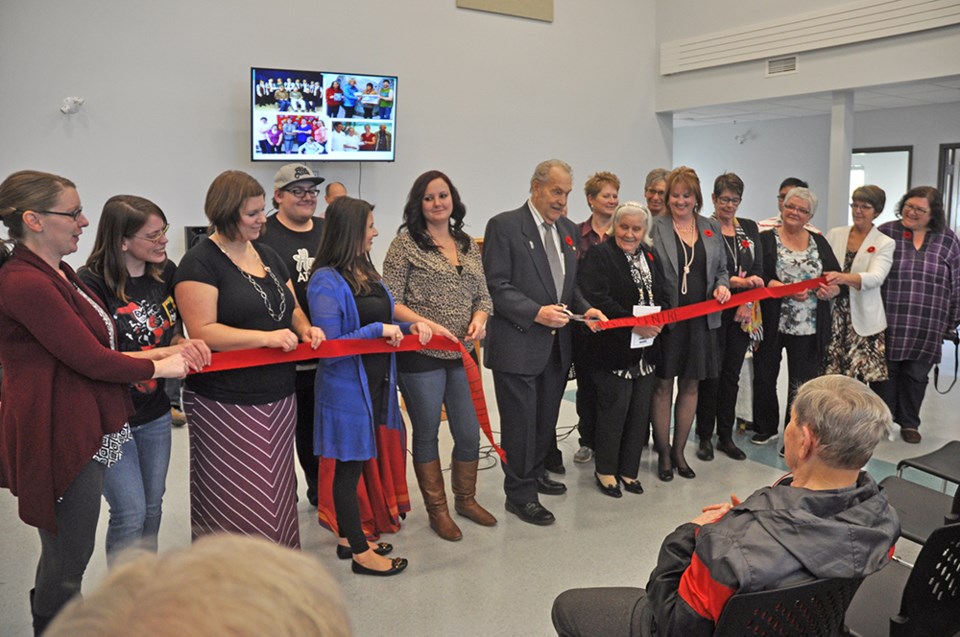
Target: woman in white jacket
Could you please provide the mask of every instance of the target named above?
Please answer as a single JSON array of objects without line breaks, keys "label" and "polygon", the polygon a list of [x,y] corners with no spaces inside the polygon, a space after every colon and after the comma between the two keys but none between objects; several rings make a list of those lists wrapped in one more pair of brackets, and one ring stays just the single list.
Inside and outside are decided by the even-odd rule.
[{"label": "woman in white jacket", "polygon": [[825,365],[825,374],[841,374],[860,379],[863,383],[887,380],[884,334],[887,324],[880,288],[891,268],[895,245],[893,240],[879,232],[872,222],[883,210],[886,198],[883,189],[873,185],[865,185],[855,190],[852,197],[851,209],[854,222],[853,226],[834,228],[827,233],[827,239],[838,258],[842,255],[842,272],[825,272],[827,282],[841,285],[841,293],[836,299],[832,314],[832,339],[827,351]]}]

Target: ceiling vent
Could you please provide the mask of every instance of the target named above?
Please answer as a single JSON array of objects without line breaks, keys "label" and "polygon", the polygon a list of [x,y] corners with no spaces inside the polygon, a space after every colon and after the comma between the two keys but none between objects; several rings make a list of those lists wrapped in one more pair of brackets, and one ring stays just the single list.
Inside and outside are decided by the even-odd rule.
[{"label": "ceiling vent", "polygon": [[766,77],[771,77],[796,73],[798,68],[798,58],[795,54],[791,56],[768,59],[766,65]]}]

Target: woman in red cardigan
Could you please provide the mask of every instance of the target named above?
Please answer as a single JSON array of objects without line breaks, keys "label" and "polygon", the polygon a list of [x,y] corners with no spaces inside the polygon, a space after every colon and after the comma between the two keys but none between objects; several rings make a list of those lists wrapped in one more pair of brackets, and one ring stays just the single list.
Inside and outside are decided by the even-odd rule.
[{"label": "woman in red cardigan", "polygon": [[19,516],[29,525],[39,527],[41,555],[31,599],[35,634],[39,634],[60,608],[80,589],[83,574],[93,550],[105,470],[119,459],[120,446],[131,436],[127,420],[133,410],[126,383],[154,378],[184,377],[190,367],[199,367],[200,361],[188,361],[180,352],[164,357],[148,352],[125,355],[116,351],[116,329],[110,315],[62,258],[77,250],[78,239],[89,222],[84,215],[74,183],[62,177],[35,171],[19,171],[0,183],[0,216],[14,245],[0,244],[0,363],[4,369],[0,418],[0,484],[18,497]]}]

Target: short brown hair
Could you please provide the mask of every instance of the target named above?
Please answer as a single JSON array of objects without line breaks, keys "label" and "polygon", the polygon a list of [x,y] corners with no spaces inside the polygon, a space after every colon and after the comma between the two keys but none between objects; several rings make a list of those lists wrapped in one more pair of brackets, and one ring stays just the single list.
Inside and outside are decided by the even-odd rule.
[{"label": "short brown hair", "polygon": [[606,171],[600,171],[590,176],[585,183],[584,188],[585,195],[589,198],[598,196],[603,187],[607,184],[612,185],[619,192],[621,184],[619,179],[614,173]]},{"label": "short brown hair", "polygon": [[865,203],[873,207],[877,216],[884,210],[886,198],[885,191],[877,185],[863,185],[854,190],[851,198],[854,202]]},{"label": "short brown hair", "polygon": [[744,184],[741,178],[736,173],[728,172],[720,175],[716,178],[714,183],[713,194],[718,197],[726,190],[735,193],[737,196],[742,198],[744,189]]},{"label": "short brown hair", "polygon": [[694,193],[697,203],[693,213],[698,215],[703,206],[703,198],[699,179],[695,171],[691,168],[684,166],[679,166],[667,175],[666,188],[666,206],[669,212],[669,197],[675,184],[680,184],[686,186]]},{"label": "short brown hair", "polygon": [[265,196],[265,191],[259,182],[250,175],[244,172],[235,170],[229,170],[223,172],[214,179],[207,192],[204,208],[205,213],[212,226],[218,233],[231,240],[236,239],[241,210],[248,199],[259,196]]}]

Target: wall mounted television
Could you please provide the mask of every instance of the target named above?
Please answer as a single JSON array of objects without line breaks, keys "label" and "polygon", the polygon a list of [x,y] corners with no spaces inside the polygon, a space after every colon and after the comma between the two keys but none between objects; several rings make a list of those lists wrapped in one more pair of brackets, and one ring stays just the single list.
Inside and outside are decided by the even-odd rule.
[{"label": "wall mounted television", "polygon": [[251,71],[251,161],[391,161],[395,160],[397,76],[253,67]]}]

